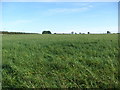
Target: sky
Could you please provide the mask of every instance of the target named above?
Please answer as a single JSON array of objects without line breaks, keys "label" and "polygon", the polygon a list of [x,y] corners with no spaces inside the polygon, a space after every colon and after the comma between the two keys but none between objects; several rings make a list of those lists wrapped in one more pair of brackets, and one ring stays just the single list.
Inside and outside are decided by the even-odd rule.
[{"label": "sky", "polygon": [[37,2],[119,2],[119,0],[0,0],[3,2],[34,2],[32,1]]},{"label": "sky", "polygon": [[81,32],[82,33],[92,32],[90,33],[105,33],[108,31],[109,31],[113,33],[117,33],[118,31],[118,3],[116,2],[3,2],[2,5],[2,19],[3,27],[2,31],[19,32],[41,33],[46,30],[49,31],[50,31],[53,33],[71,33],[72,31],[77,33]]}]

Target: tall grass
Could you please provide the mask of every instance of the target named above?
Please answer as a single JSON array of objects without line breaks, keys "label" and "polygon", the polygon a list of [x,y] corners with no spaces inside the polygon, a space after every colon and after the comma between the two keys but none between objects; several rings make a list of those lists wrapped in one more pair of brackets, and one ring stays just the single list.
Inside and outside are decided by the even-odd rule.
[{"label": "tall grass", "polygon": [[104,35],[100,34],[102,35],[3,35],[3,45],[2,50],[3,66],[2,64],[3,72],[2,71],[3,79],[3,83],[2,81],[3,88],[69,88],[73,87],[80,88],[117,88],[118,86],[118,48],[119,50],[118,43],[118,38],[117,34]]}]

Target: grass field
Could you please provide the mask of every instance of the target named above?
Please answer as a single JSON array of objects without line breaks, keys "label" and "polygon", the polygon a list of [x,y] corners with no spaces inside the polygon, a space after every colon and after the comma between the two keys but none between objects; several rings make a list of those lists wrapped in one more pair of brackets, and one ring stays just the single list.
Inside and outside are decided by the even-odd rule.
[{"label": "grass field", "polygon": [[2,84],[3,88],[57,88],[69,88],[73,87],[80,88],[117,88],[118,86],[118,48],[119,50],[118,43],[118,34],[90,35],[38,35],[34,35],[30,34],[32,35],[3,35],[2,40],[2,64],[3,71],[2,74]]}]

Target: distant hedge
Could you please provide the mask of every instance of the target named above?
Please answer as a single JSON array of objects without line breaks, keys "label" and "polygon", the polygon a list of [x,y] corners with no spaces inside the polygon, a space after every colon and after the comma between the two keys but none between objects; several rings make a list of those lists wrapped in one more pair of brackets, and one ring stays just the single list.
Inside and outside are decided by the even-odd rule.
[{"label": "distant hedge", "polygon": [[31,33],[19,32],[12,32],[4,31],[0,31],[0,34],[38,34],[36,33]]}]

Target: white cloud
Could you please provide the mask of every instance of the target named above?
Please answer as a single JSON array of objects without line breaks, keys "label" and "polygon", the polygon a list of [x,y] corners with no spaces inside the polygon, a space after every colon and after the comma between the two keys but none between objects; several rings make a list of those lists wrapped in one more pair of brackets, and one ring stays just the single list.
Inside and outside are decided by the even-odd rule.
[{"label": "white cloud", "polygon": [[78,8],[60,8],[50,9],[47,11],[49,14],[62,13],[66,13],[79,12],[85,11],[93,7],[92,5],[87,5],[89,6],[85,6]]},{"label": "white cloud", "polygon": [[78,12],[86,10],[88,8],[74,8],[70,9],[66,8],[58,8],[54,9],[51,9],[47,11],[50,12],[57,13],[70,12]]},{"label": "white cloud", "polygon": [[[28,26],[28,23],[30,23],[33,22],[31,20],[16,20],[16,21],[9,21],[9,22],[6,22],[4,21],[2,23],[3,26],[2,26],[3,32],[5,30],[5,31],[14,31],[14,29],[17,27],[17,28],[19,27],[19,28],[23,28],[24,29],[23,27],[25,26]],[[13,30],[12,30],[13,29]]]},{"label": "white cloud", "polygon": [[29,20],[16,20],[16,21],[4,22],[3,20],[3,25],[10,25],[14,26],[24,24],[32,22]]}]

